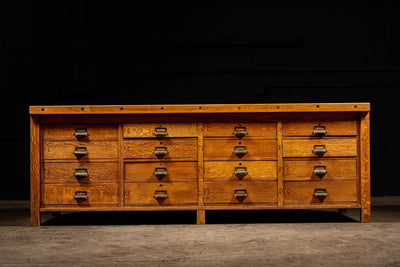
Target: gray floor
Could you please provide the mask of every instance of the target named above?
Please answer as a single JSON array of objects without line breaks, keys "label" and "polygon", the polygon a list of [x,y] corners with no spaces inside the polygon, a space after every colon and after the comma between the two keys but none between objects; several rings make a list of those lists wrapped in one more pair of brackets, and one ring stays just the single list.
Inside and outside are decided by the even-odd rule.
[{"label": "gray floor", "polygon": [[400,197],[372,199],[372,222],[363,224],[358,222],[358,212],[351,210],[341,214],[336,211],[266,211],[244,212],[207,212],[207,225],[195,225],[195,212],[72,213],[55,216],[48,214],[42,217],[43,227],[29,227],[28,202],[0,202],[0,266],[257,266],[338,266],[342,265],[355,266],[400,266]]}]

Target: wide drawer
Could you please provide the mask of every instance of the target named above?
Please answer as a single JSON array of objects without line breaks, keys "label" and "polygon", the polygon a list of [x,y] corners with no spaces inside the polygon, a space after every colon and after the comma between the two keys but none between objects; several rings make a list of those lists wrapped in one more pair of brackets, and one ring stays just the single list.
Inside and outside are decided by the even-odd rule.
[{"label": "wide drawer", "polygon": [[321,137],[326,136],[353,136],[357,135],[357,121],[315,121],[313,122],[283,122],[283,136],[317,136]]},{"label": "wide drawer", "polygon": [[124,138],[158,138],[181,137],[197,137],[197,127],[196,123],[138,123],[133,124],[124,124],[123,129],[123,134]]},{"label": "wide drawer", "polygon": [[115,141],[93,141],[89,143],[83,143],[75,141],[45,141],[44,146],[43,153],[44,159],[52,159],[75,160],[82,160],[107,159],[116,159],[118,156],[118,143]]},{"label": "wide drawer", "polygon": [[275,180],[277,179],[277,161],[213,161],[204,162],[204,180],[207,181],[252,181]]},{"label": "wide drawer", "polygon": [[283,156],[286,157],[349,157],[357,155],[357,140],[354,138],[332,138],[328,139],[321,139],[289,140],[283,140]]},{"label": "wide drawer", "polygon": [[173,182],[169,183],[125,183],[125,205],[180,205],[197,204],[198,198],[197,182]]},{"label": "wide drawer", "polygon": [[251,182],[243,181],[241,182],[205,182],[204,187],[204,200],[205,204],[247,204],[270,203],[277,203],[277,182]]},{"label": "wide drawer", "polygon": [[44,126],[43,136],[44,140],[60,140],[69,141],[78,140],[84,142],[95,140],[118,140],[118,135],[117,126],[113,124],[49,124]]},{"label": "wide drawer", "polygon": [[276,139],[277,136],[276,123],[204,123],[204,137],[230,137],[235,139],[242,138],[244,139],[254,137],[261,137],[267,139]]},{"label": "wide drawer", "polygon": [[92,183],[117,182],[118,178],[119,168],[118,163],[89,163],[85,162],[81,163],[61,162],[44,162],[44,183],[74,183],[78,184],[87,183]]},{"label": "wide drawer", "polygon": [[48,205],[71,205],[84,206],[107,205],[118,205],[118,183],[106,183],[108,184],[85,185],[81,186],[77,185],[63,184],[44,184],[43,204]]},{"label": "wide drawer", "polygon": [[205,139],[204,142],[204,160],[270,160],[276,159],[277,153],[276,144],[276,140],[243,140],[239,141],[237,140]]},{"label": "wide drawer", "polygon": [[284,203],[287,204],[339,204],[343,202],[357,202],[357,188],[356,181],[354,180],[352,181],[313,181],[291,182],[284,182]]},{"label": "wide drawer", "polygon": [[196,180],[197,178],[197,162],[137,162],[133,163],[125,163],[125,181],[146,182],[174,182]]},{"label": "wide drawer", "polygon": [[182,139],[174,138],[176,139],[156,140],[139,139],[125,140],[124,143],[124,157],[128,159],[147,159],[170,160],[172,159],[177,160],[189,160],[193,161],[197,160],[197,139],[192,138],[188,138]]},{"label": "wide drawer", "polygon": [[354,159],[311,159],[309,160],[288,160],[284,161],[284,180],[288,181],[297,180],[318,180],[316,181],[325,180],[349,180],[357,178],[357,161]]}]

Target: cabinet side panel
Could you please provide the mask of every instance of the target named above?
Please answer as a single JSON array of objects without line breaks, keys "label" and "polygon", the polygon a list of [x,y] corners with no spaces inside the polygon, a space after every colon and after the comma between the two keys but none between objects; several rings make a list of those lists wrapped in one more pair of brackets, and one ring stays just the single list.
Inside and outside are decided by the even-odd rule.
[{"label": "cabinet side panel", "polygon": [[370,222],[371,217],[370,202],[370,113],[368,112],[361,118],[360,133],[360,150],[361,164],[360,168],[361,174],[361,222]]},{"label": "cabinet side panel", "polygon": [[40,137],[39,118],[36,116],[30,116],[30,192],[31,214],[31,226],[40,226],[40,210],[39,212],[40,204],[40,144]]}]

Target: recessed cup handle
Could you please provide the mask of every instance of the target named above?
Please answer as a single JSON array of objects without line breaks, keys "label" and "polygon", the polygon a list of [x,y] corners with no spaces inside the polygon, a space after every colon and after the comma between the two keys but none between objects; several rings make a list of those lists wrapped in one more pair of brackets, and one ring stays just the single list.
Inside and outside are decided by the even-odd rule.
[{"label": "recessed cup handle", "polygon": [[87,128],[76,128],[74,134],[74,135],[77,139],[84,138],[89,136],[89,134],[87,130]]},{"label": "recessed cup handle", "polygon": [[75,156],[79,158],[79,157],[83,157],[89,155],[89,152],[88,152],[86,147],[75,147],[75,151],[73,153]]},{"label": "recessed cup handle", "polygon": [[325,136],[327,133],[326,127],[324,126],[317,125],[319,126],[314,126],[313,134],[320,137]]},{"label": "recessed cup handle", "polygon": [[153,153],[155,155],[158,157],[162,157],[167,155],[168,154],[167,147],[162,147],[158,146],[156,147],[155,148],[155,149]]},{"label": "recessed cup handle", "polygon": [[235,191],[235,192],[233,196],[234,198],[243,199],[248,197],[247,190],[243,189],[238,189],[236,190]]},{"label": "recessed cup handle", "polygon": [[325,145],[314,145],[314,147],[312,153],[313,153],[320,156],[326,153],[327,153],[327,149],[326,149]]},{"label": "recessed cup handle", "polygon": [[235,167],[235,169],[233,173],[235,175],[239,177],[240,178],[244,177],[244,176],[248,175],[248,173],[246,167]]},{"label": "recessed cup handle", "polygon": [[321,178],[328,173],[327,172],[326,166],[316,165],[318,166],[314,166],[313,174],[320,177]]},{"label": "recessed cup handle", "polygon": [[88,200],[88,198],[87,191],[76,191],[75,194],[74,199],[78,201],[81,201]]},{"label": "recessed cup handle", "polygon": [[157,137],[164,137],[168,135],[167,128],[165,127],[159,126],[161,127],[156,127],[154,133],[153,131],[153,135],[155,135]]},{"label": "recessed cup handle", "polygon": [[158,200],[163,200],[168,198],[169,197],[166,190],[157,190],[159,191],[155,191],[155,193],[154,198]]},{"label": "recessed cup handle", "polygon": [[328,193],[326,191],[328,190],[324,189],[315,189],[313,195],[313,197],[318,198],[324,199],[324,198],[328,197]]},{"label": "recessed cup handle", "polygon": [[87,168],[76,168],[74,176],[77,178],[85,178],[89,176],[89,174],[87,170]]},{"label": "recessed cup handle", "polygon": [[157,178],[161,179],[168,175],[168,173],[167,168],[155,168],[155,170],[154,174]]},{"label": "recessed cup handle", "polygon": [[233,153],[237,156],[240,157],[242,157],[248,153],[248,149],[247,151],[246,146],[235,146],[234,149]]},{"label": "recessed cup handle", "polygon": [[237,126],[235,127],[234,128],[233,135],[238,136],[236,137],[241,138],[245,136],[246,135],[248,135],[248,132],[246,131],[246,127],[241,126]]}]

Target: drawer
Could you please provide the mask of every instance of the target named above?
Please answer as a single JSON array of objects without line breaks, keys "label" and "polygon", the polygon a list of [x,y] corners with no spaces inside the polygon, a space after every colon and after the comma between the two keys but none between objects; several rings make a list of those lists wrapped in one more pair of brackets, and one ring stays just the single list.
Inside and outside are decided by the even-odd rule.
[{"label": "drawer", "polygon": [[128,205],[186,205],[190,204],[197,205],[198,199],[197,182],[172,182],[170,183],[125,183],[125,204]]},{"label": "drawer", "polygon": [[243,181],[241,182],[205,182],[204,187],[204,204],[247,204],[270,203],[277,203],[277,182],[249,182]]},{"label": "drawer", "polygon": [[277,134],[276,123],[204,123],[204,137],[230,137],[234,139],[242,138],[244,139],[254,137],[261,137],[267,139],[277,139]]},{"label": "drawer", "polygon": [[294,140],[283,140],[283,157],[352,157],[357,156],[357,139],[353,138],[331,138],[329,139],[316,139]]},{"label": "drawer", "polygon": [[86,184],[110,182],[118,182],[118,163],[89,163],[85,162],[80,164],[79,163],[63,162],[62,163],[56,162],[44,162],[44,183],[74,183],[79,184],[86,183]]},{"label": "drawer", "polygon": [[117,126],[113,124],[49,124],[44,126],[43,136],[44,140],[60,140],[69,141],[78,140],[84,142],[95,140],[118,140],[118,135]]},{"label": "drawer", "polygon": [[134,163],[125,163],[125,181],[138,182],[136,181],[145,182],[154,182],[159,183],[160,181],[165,182],[175,182],[184,181],[197,180],[197,162],[138,162]]},{"label": "drawer", "polygon": [[183,139],[173,138],[175,139],[155,140],[138,139],[130,140],[124,140],[124,144],[125,158],[132,159],[147,159],[170,160],[172,159],[177,160],[197,161],[197,139],[191,138],[187,138]]},{"label": "drawer", "polygon": [[284,161],[284,180],[288,181],[299,180],[318,180],[316,181],[325,180],[351,180],[357,178],[357,160],[353,159],[312,159],[310,160],[288,160]]},{"label": "drawer", "polygon": [[157,123],[159,124],[153,123],[136,123],[134,124],[124,124],[123,129],[123,134],[124,138],[158,138],[181,137],[196,137],[198,136],[196,123]]},{"label": "drawer", "polygon": [[320,137],[327,136],[353,136],[357,135],[357,121],[315,121],[313,122],[283,122],[283,136],[316,136]]},{"label": "drawer", "polygon": [[81,186],[77,185],[63,184],[45,184],[44,187],[43,203],[46,205],[66,205],[89,206],[94,206],[111,205],[116,206],[118,203],[118,183],[106,183],[108,184],[85,185]]},{"label": "drawer", "polygon": [[287,204],[334,204],[339,204],[345,202],[357,202],[357,188],[356,181],[304,181],[302,182],[284,182],[284,203]]},{"label": "drawer", "polygon": [[117,159],[118,155],[118,141],[94,141],[87,143],[83,143],[75,141],[45,141],[44,144],[43,155],[45,160],[48,159],[76,160],[81,161],[85,161],[97,159]]},{"label": "drawer", "polygon": [[277,153],[276,140],[250,140],[252,139],[237,141],[239,140],[204,139],[204,160],[272,160],[276,159]]},{"label": "drawer", "polygon": [[207,181],[254,181],[273,180],[277,179],[277,161],[214,161],[210,161],[208,162],[204,162],[204,180]]}]

